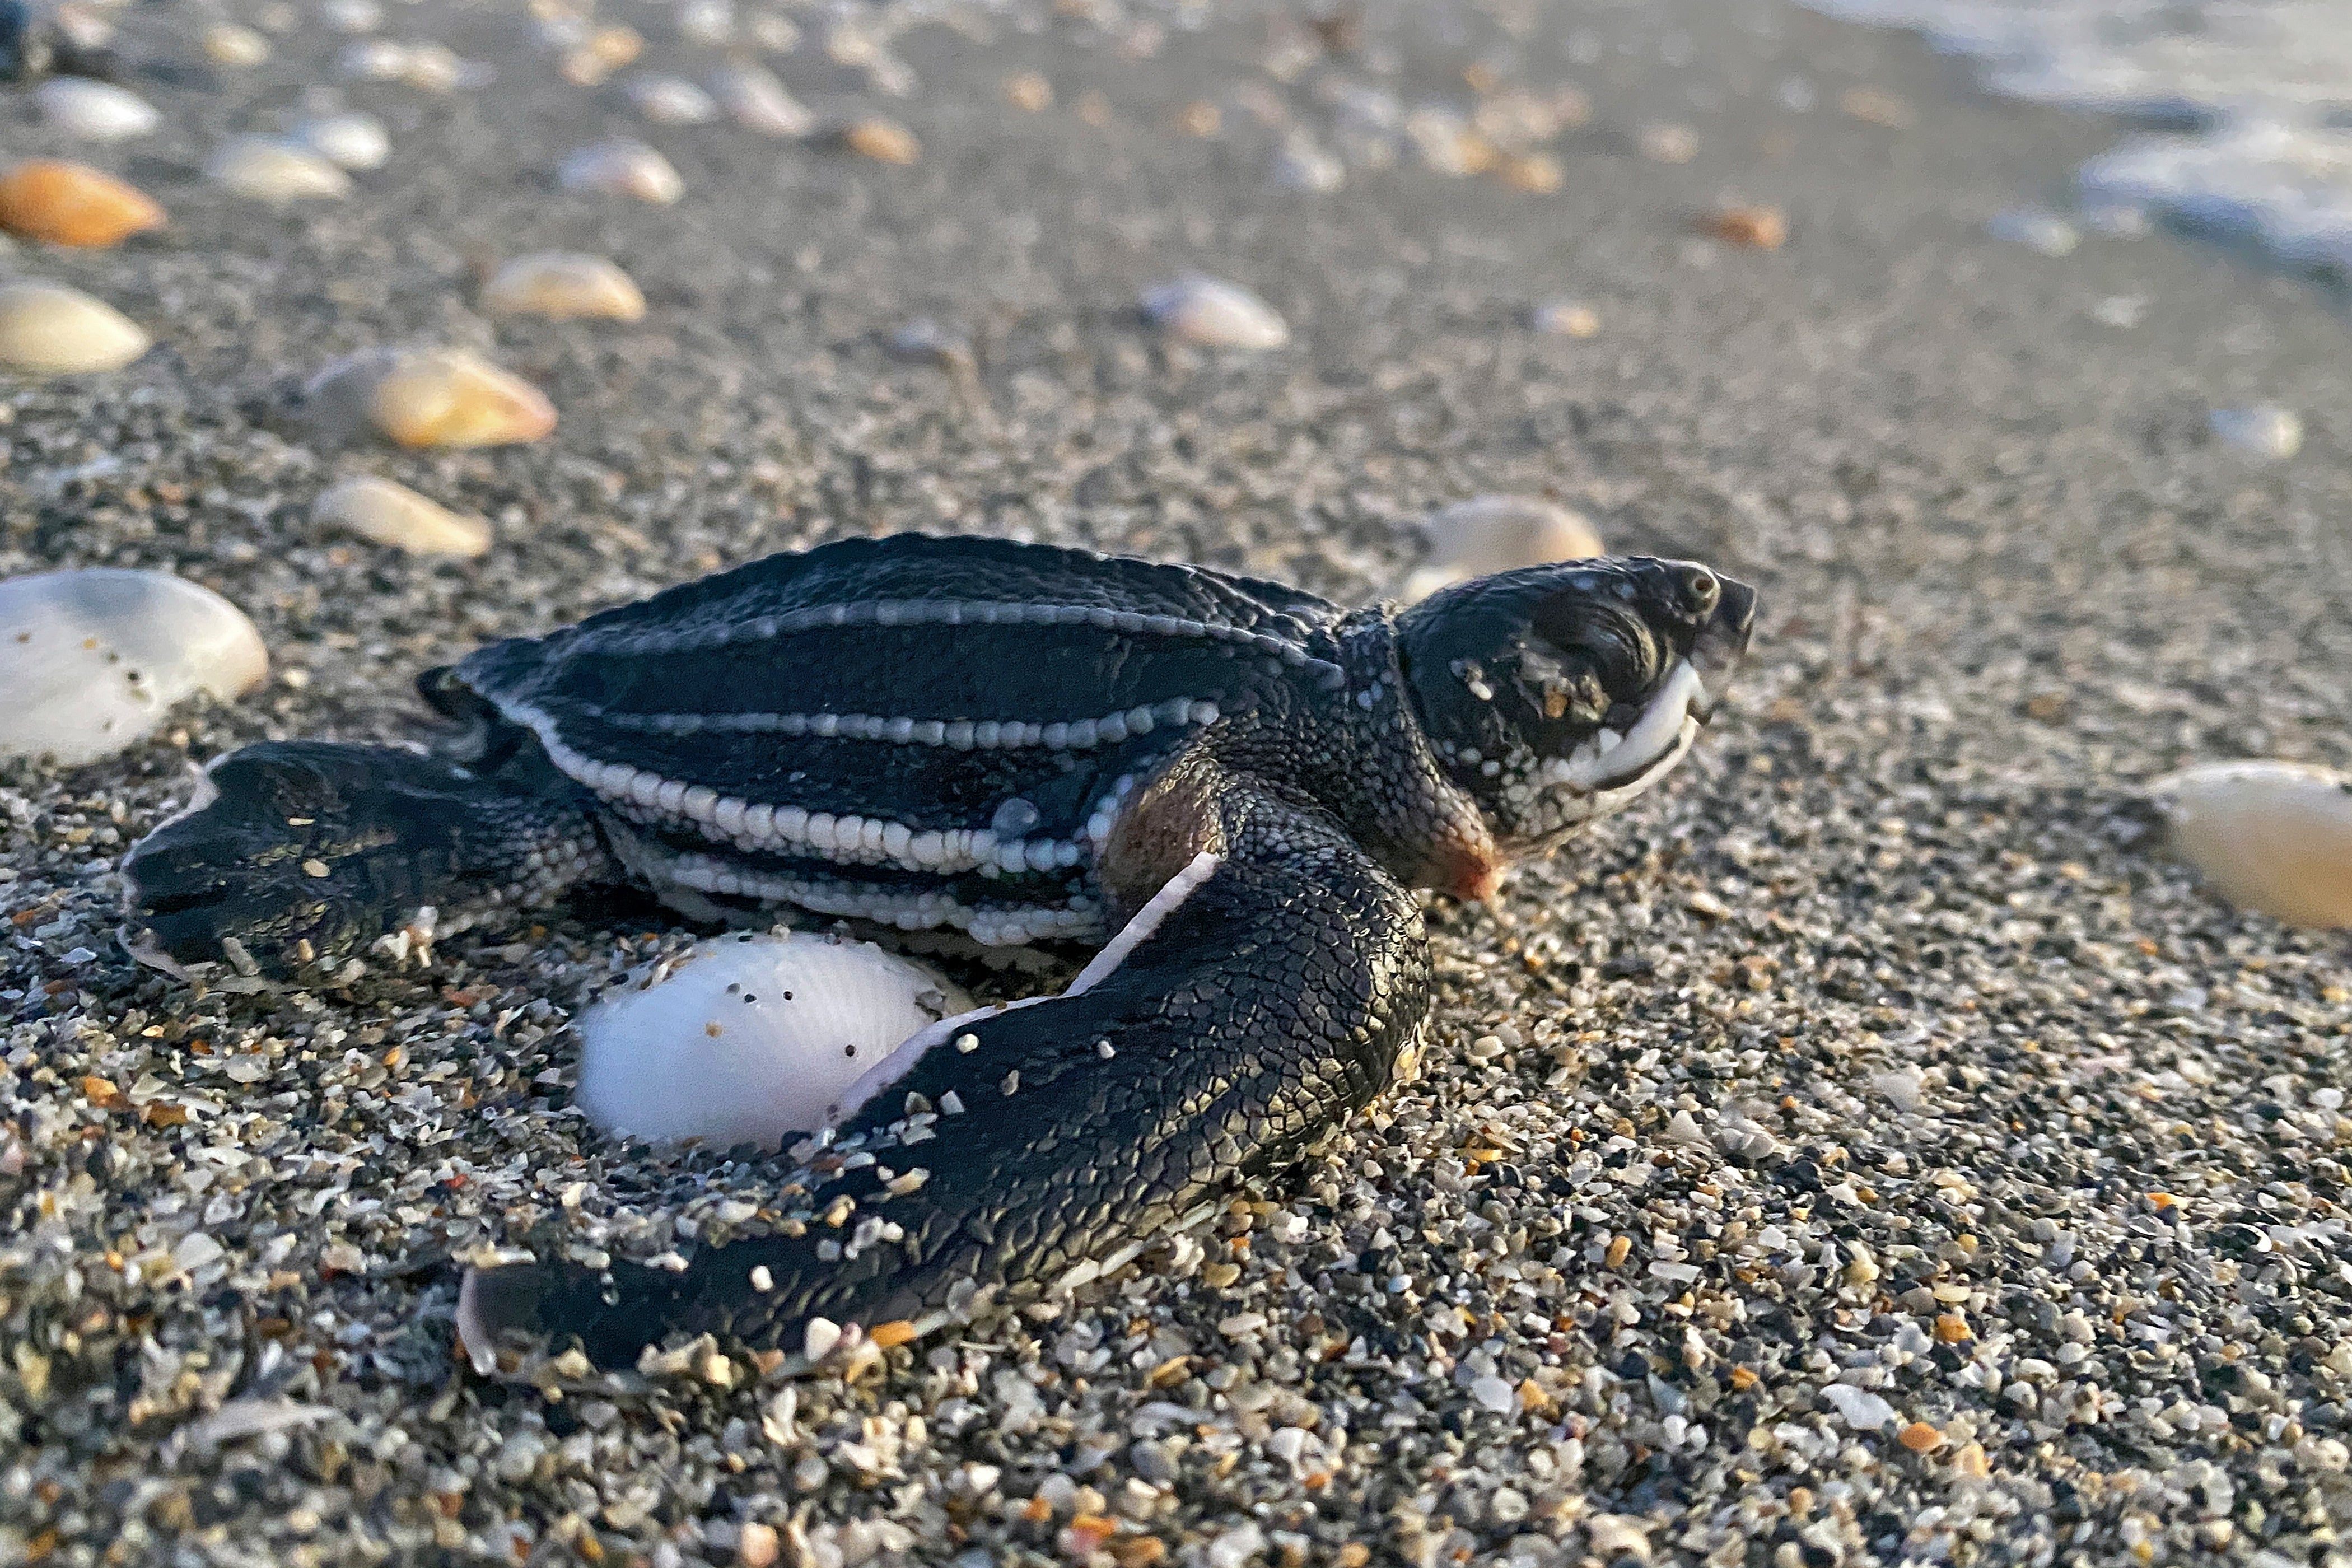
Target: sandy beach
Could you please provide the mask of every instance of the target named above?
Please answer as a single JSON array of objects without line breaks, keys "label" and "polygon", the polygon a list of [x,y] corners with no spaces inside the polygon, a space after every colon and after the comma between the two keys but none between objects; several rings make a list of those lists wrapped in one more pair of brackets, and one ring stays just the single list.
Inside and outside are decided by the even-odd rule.
[{"label": "sandy beach", "polygon": [[[117,374],[0,384],[0,577],[85,564],[163,567],[219,590],[258,624],[275,664],[264,690],[188,712],[110,762],[0,769],[0,1563],[1086,1563],[1091,1568],[1626,1563],[2343,1563],[2352,1517],[2352,1240],[2343,1155],[2347,940],[2233,912],[2164,854],[2143,786],[2185,762],[2252,755],[2352,765],[2352,354],[2327,289],[2188,239],[2090,233],[2059,257],[1988,233],[1998,214],[2053,203],[2112,125],[1986,99],[1911,37],[1844,27],[1778,3],[1367,7],[1355,29],[1112,4],[882,21],[895,82],[813,6],[766,64],[823,120],[886,114],[920,139],[907,166],[731,125],[653,126],[612,83],[567,82],[521,12],[391,5],[379,37],[437,40],[499,76],[449,93],[348,77],[349,37],[289,6],[260,65],[206,64],[192,16],[124,11],[123,41],[179,66],[130,78],[168,128],[95,153],[0,97],[8,149],[100,162],[163,201],[172,226],[111,252],[9,249],[0,271],[77,284],[146,325],[159,347]],[[332,993],[191,988],[132,963],[118,942],[121,851],[190,795],[193,764],[263,736],[418,737],[417,671],[715,569],[846,534],[968,531],[1243,568],[1354,604],[1394,592],[1431,508],[1490,491],[1547,495],[1588,513],[1613,550],[1694,555],[1759,585],[1767,607],[1743,680],[1678,776],[1480,908],[1430,903],[1441,985],[1425,1067],[1294,1175],[1062,1306],[895,1350],[861,1377],[778,1378],[727,1346],[695,1346],[640,1376],[482,1380],[452,1350],[457,1269],[482,1249],[642,1258],[722,1233],[759,1209],[773,1168],[608,1146],[572,1110],[572,1013],[602,981],[695,934],[646,902],[582,899]],[[562,423],[533,445],[442,454],[326,440],[297,406],[302,381],[340,353],[423,339],[478,347],[546,392]],[[1273,174],[1286,133],[1337,148],[1350,89],[1470,110],[1478,89],[1582,93],[1590,114],[1548,142],[1557,190],[1440,174],[1413,152],[1318,192]],[[394,152],[346,197],[280,209],[228,196],[198,172],[221,137],[291,123],[322,86],[385,122]],[[321,529],[311,500],[350,473],[389,476],[494,527],[481,560],[435,563]],[[488,317],[476,304],[487,266],[546,248],[610,256],[644,287],[638,323]],[[1197,269],[1255,290],[1288,321],[1290,346],[1252,354],[1167,342],[1137,316],[1145,287]],[[657,145],[684,181],[674,205],[557,189],[565,153],[615,134]],[[2262,403],[2302,411],[2301,453],[2268,462],[2214,437],[2208,413]],[[644,68],[698,75],[728,57],[643,5]],[[1777,250],[1706,237],[1707,215],[1748,203],[1786,215]],[[890,344],[923,317],[963,346],[947,363]],[[1592,336],[1534,331],[1545,301],[1588,307]]]}]

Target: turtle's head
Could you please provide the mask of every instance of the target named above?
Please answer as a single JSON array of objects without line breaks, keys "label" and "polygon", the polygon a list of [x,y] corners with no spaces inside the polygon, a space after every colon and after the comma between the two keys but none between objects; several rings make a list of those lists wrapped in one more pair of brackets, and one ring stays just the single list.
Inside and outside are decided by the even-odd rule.
[{"label": "turtle's head", "polygon": [[1398,644],[1414,709],[1450,779],[1476,803],[1497,849],[1509,858],[1544,852],[1579,826],[1620,807],[1670,770],[1686,752],[1747,646],[1758,600],[1753,590],[1694,563],[1635,557],[1560,563],[1484,577],[1443,590],[1397,617]]}]

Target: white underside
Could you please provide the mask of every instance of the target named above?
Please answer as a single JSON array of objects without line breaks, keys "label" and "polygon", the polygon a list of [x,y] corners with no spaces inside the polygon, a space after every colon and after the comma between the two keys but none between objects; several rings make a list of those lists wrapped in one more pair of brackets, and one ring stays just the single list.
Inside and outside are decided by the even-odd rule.
[{"label": "white underside", "polygon": [[1568,758],[1554,762],[1546,769],[1545,783],[1564,784],[1598,795],[1641,782],[1685,751],[1698,723],[1693,710],[1704,710],[1706,695],[1704,682],[1694,665],[1678,659],[1633,726],[1622,736],[1607,729],[1579,745]]}]

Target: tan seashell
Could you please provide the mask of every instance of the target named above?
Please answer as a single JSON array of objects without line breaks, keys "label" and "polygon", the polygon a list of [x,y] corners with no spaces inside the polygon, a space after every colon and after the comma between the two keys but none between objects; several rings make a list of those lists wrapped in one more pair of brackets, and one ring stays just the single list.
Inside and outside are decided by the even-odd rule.
[{"label": "tan seashell", "polygon": [[740,127],[762,134],[793,141],[809,136],[816,128],[815,115],[792,96],[773,74],[755,64],[735,64],[715,72],[709,80],[713,94]]},{"label": "tan seashell", "polygon": [[1486,574],[1559,561],[1594,558],[1607,552],[1591,522],[1580,514],[1541,498],[1487,494],[1445,507],[1424,521],[1422,531],[1429,550],[1423,563],[1406,578],[1403,597],[1413,602],[1453,584]]},{"label": "tan seashell", "polygon": [[1002,88],[1006,100],[1015,107],[1029,112],[1040,112],[1051,108],[1055,99],[1050,81],[1041,73],[1032,70],[1016,73],[1005,79]]},{"label": "tan seashell", "polygon": [[380,120],[362,112],[344,112],[305,121],[297,130],[296,138],[310,151],[346,170],[370,170],[383,166],[390,155],[389,135]]},{"label": "tan seashell", "polygon": [[496,312],[541,315],[557,319],[597,318],[633,321],[643,319],[646,305],[642,292],[625,272],[610,261],[595,256],[547,252],[516,258],[501,265],[482,289],[483,308]]},{"label": "tan seashell", "polygon": [[1289,341],[1289,331],[1282,317],[1252,293],[1222,280],[1195,274],[1146,289],[1141,300],[1145,315],[1171,337],[1205,346],[1265,350],[1281,347]]},{"label": "tan seashell", "polygon": [[200,690],[226,700],[257,685],[268,673],[268,653],[251,622],[230,602],[197,584],[162,572],[98,568],[31,574],[0,583],[0,686],[10,697],[0,708],[0,757],[49,756],[71,764],[111,755],[149,731],[173,706]]},{"label": "tan seashell", "polygon": [[631,78],[623,89],[645,119],[660,125],[691,125],[707,123],[718,118],[719,107],[711,95],[692,82],[675,76],[643,74]]},{"label": "tan seashell", "polygon": [[2169,821],[2174,848],[2223,897],[2239,907],[2265,913],[2289,924],[2314,927],[2352,927],[2352,774],[2315,765],[2263,760],[2204,764],[2182,770],[2149,786]]},{"label": "tan seashell", "polygon": [[478,517],[455,513],[403,485],[378,477],[362,476],[341,480],[321,494],[314,504],[313,514],[320,521],[346,530],[369,541],[417,554],[475,558],[488,551],[492,536],[488,522]]},{"label": "tan seashell", "polygon": [[236,68],[252,67],[268,60],[271,51],[268,39],[253,30],[235,24],[222,23],[208,28],[204,36],[203,47],[207,57],[216,64]]},{"label": "tan seashell", "polygon": [[1779,249],[1788,238],[1787,218],[1777,209],[1760,205],[1727,207],[1709,216],[1701,225],[1702,231],[1725,243],[1769,250]]},{"label": "tan seashell", "polygon": [[535,386],[467,350],[444,347],[368,350],[327,365],[306,386],[306,397],[316,419],[328,428],[348,431],[364,426],[405,447],[479,447],[530,442],[552,431],[558,419],[552,405]]},{"label": "tan seashell", "polygon": [[17,236],[64,247],[108,247],[135,234],[163,226],[166,220],[163,207],[142,192],[111,175],[82,164],[58,160],[37,159],[20,163],[0,176],[0,228]]},{"label": "tan seashell", "polygon": [[37,374],[79,374],[117,370],[140,357],[152,343],[146,331],[108,304],[79,290],[62,285],[36,281],[21,281],[0,286],[0,363],[20,372]]},{"label": "tan seashell", "polygon": [[1531,313],[1531,323],[1537,331],[1550,334],[1582,339],[1598,335],[1601,323],[1597,312],[1584,303],[1570,300],[1552,300],[1538,304]]},{"label": "tan seashell", "polygon": [[558,169],[558,184],[564,189],[628,195],[655,205],[669,205],[683,194],[683,182],[673,165],[654,148],[635,141],[616,140],[584,146],[567,155]]},{"label": "tan seashell", "polygon": [[1532,194],[1548,194],[1559,190],[1564,181],[1564,169],[1559,159],[1548,153],[1534,153],[1504,159],[1497,171],[1498,177],[1510,188]]},{"label": "tan seashell", "polygon": [[841,133],[841,143],[848,150],[874,160],[896,165],[909,165],[920,159],[920,142],[910,131],[894,121],[881,117],[866,117],[848,124]]},{"label": "tan seashell", "polygon": [[238,195],[272,202],[339,197],[350,193],[352,183],[341,168],[307,148],[278,139],[257,136],[236,136],[220,144],[205,166],[205,175]]}]

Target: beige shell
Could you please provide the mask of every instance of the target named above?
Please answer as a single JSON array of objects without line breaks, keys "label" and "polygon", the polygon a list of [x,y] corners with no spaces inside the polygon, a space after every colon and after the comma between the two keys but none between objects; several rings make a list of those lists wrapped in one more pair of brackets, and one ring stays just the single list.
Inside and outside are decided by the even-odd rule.
[{"label": "beige shell", "polygon": [[221,144],[205,164],[205,173],[209,178],[236,194],[254,199],[275,202],[339,197],[349,194],[352,184],[341,168],[306,147],[278,139],[259,136],[236,136]]},{"label": "beige shell", "polygon": [[455,513],[397,482],[372,476],[359,476],[341,480],[321,494],[314,504],[314,516],[326,524],[342,529],[369,541],[416,554],[474,558],[487,552],[492,540],[489,525],[480,518]]},{"label": "beige shell", "polygon": [[698,125],[717,119],[720,108],[711,95],[694,83],[678,77],[656,74],[641,74],[631,79],[624,88],[628,98],[646,119],[659,125]]},{"label": "beige shell", "polygon": [[714,96],[739,126],[757,133],[791,141],[811,136],[817,123],[814,113],[793,97],[772,73],[756,64],[736,64],[726,67],[711,75],[710,83]]},{"label": "beige shell", "polygon": [[1148,289],[1141,299],[1145,315],[1172,337],[1205,346],[1265,350],[1281,347],[1289,341],[1289,331],[1282,317],[1255,295],[1221,279],[1194,275]]},{"label": "beige shell", "polygon": [[347,435],[364,426],[405,447],[480,447],[527,442],[543,437],[554,428],[558,415],[550,401],[535,386],[467,350],[436,346],[365,351],[332,363],[310,379],[305,398],[314,419],[329,431]]},{"label": "beige shell", "polygon": [[2201,764],[2171,774],[2150,786],[2169,821],[2174,847],[2221,896],[2242,908],[2266,913],[2289,924],[2315,927],[2352,927],[2352,774],[2310,764],[2264,760]]},{"label": "beige shell", "polygon": [[161,113],[146,100],[119,85],[68,75],[46,80],[35,90],[34,100],[46,122],[67,134],[88,141],[110,142],[137,137],[152,132],[161,123]]},{"label": "beige shell", "polygon": [[252,67],[269,59],[271,49],[268,40],[252,29],[230,23],[220,23],[207,29],[203,38],[203,47],[207,57],[215,64],[237,68]]},{"label": "beige shell", "polygon": [[383,166],[390,157],[389,135],[380,120],[362,112],[343,112],[308,120],[297,129],[296,137],[310,151],[346,170],[371,170]]},{"label": "beige shell", "polygon": [[614,263],[595,256],[545,251],[516,258],[501,265],[482,289],[482,306],[492,312],[538,315],[559,319],[598,318],[634,322],[645,317],[646,301],[637,285]]},{"label": "beige shell", "polygon": [[880,117],[865,117],[847,125],[841,132],[841,143],[848,150],[873,160],[897,165],[909,165],[920,159],[920,143],[912,132],[894,121]]},{"label": "beige shell", "polygon": [[674,166],[656,149],[632,140],[614,140],[584,146],[568,154],[558,167],[558,183],[563,189],[626,195],[655,205],[669,205],[683,194],[683,182]]},{"label": "beige shell", "polygon": [[71,764],[111,755],[148,732],[175,704],[201,690],[226,700],[251,689],[268,674],[268,654],[253,625],[235,605],[208,589],[165,573],[110,567],[45,573],[0,582],[0,686],[10,697],[0,708],[0,757],[49,756]]},{"label": "beige shell", "polygon": [[1404,598],[1414,602],[1451,584],[1497,572],[1558,561],[1584,559],[1605,554],[1604,545],[1591,522],[1580,514],[1540,498],[1486,494],[1444,508],[1425,521],[1422,530],[1429,550],[1423,563],[1406,578]]},{"label": "beige shell", "polygon": [[152,342],[142,329],[105,302],[67,286],[37,281],[21,281],[0,286],[0,363],[20,372],[37,374],[79,374],[116,370],[129,363],[146,352]]}]

